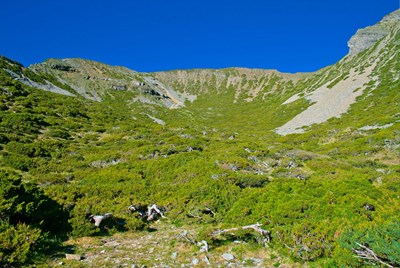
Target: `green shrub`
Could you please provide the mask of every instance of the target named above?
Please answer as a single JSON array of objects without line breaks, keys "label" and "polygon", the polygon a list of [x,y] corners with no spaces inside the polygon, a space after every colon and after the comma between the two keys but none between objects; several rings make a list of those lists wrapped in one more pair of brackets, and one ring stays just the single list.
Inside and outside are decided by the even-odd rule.
[{"label": "green shrub", "polygon": [[[345,232],[343,234],[340,239],[340,245],[342,246],[343,250],[337,253],[342,254],[347,251],[349,256],[351,251],[353,258],[346,258],[344,259],[340,256],[336,256],[338,263],[347,266],[360,266],[368,264],[371,265],[381,265],[385,263],[394,267],[400,266],[400,223],[398,222],[386,223],[368,227],[354,228],[350,228]],[[371,259],[364,259],[355,257],[356,255],[355,250],[367,252],[368,249],[373,251],[377,258],[374,258],[371,254]]]},{"label": "green shrub", "polygon": [[60,205],[48,197],[39,189],[35,185],[22,182],[20,175],[10,172],[0,170],[0,264],[7,265],[20,265],[30,260],[29,256],[41,249],[41,244],[49,235],[61,237],[70,231],[67,221],[68,214],[64,211]]},{"label": "green shrub", "polygon": [[48,197],[38,188],[34,184],[23,183],[19,175],[10,172],[0,171],[0,219],[15,225],[21,223],[29,224],[30,225],[52,233],[66,233],[69,229],[66,221],[68,216],[67,214],[60,205]]},{"label": "green shrub", "polygon": [[34,163],[33,159],[30,158],[22,155],[11,153],[4,153],[3,156],[3,163],[7,166],[11,167],[18,170],[24,171],[28,171],[34,164]]},{"label": "green shrub", "polygon": [[41,231],[37,228],[33,228],[28,225],[21,223],[15,225],[11,225],[0,219],[0,265],[8,266],[6,265],[20,265],[24,263],[29,260],[29,257],[35,249],[40,239],[41,235]]}]

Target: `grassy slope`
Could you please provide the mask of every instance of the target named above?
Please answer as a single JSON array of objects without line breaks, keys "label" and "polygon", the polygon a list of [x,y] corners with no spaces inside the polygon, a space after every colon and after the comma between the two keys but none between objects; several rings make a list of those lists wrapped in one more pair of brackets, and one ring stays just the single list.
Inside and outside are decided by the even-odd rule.
[{"label": "grassy slope", "polygon": [[[299,100],[283,108],[280,104],[294,94],[309,90],[309,85],[323,84],[354,66],[365,64],[372,49],[349,61],[342,61],[294,84],[275,77],[283,89],[270,94],[274,86],[269,83],[251,103],[243,100],[248,97],[243,91],[235,104],[236,88],[213,85],[213,78],[204,86],[208,91],[184,109],[169,110],[156,106],[127,102],[135,93],[115,92],[101,103],[58,95],[29,88],[11,80],[5,71],[1,71],[2,104],[1,109],[1,170],[15,170],[24,180],[37,183],[46,194],[63,206],[70,216],[69,222],[75,235],[102,234],[112,233],[118,230],[95,230],[85,218],[86,213],[113,213],[117,218],[124,219],[131,230],[144,228],[142,224],[135,221],[126,209],[131,203],[157,204],[166,208],[170,224],[191,226],[199,232],[199,237],[208,239],[215,253],[226,243],[209,239],[209,230],[258,222],[271,232],[273,250],[300,262],[305,261],[336,265],[360,265],[350,251],[356,241],[363,242],[369,237],[373,238],[369,245],[386,257],[388,249],[382,249],[374,243],[377,228],[384,232],[387,226],[398,226],[399,205],[399,172],[400,168],[398,146],[400,142],[398,81],[395,76],[399,68],[398,57],[393,57],[381,66],[377,74],[381,83],[373,90],[367,90],[347,114],[311,128],[307,133],[282,137],[271,131],[286,122],[309,105],[305,100]],[[150,113],[166,121],[166,127],[153,123],[142,113]],[[364,125],[382,125],[394,123],[387,129],[360,130]],[[389,56],[399,52],[398,42],[386,47]],[[21,67],[3,60],[1,66],[24,72]],[[216,212],[215,218],[200,213],[205,206]],[[249,235],[242,234],[239,238],[247,240],[251,245],[256,244]],[[243,256],[255,249],[250,246],[239,250]],[[247,77],[242,83],[257,84],[266,80],[250,81]],[[367,203],[376,209],[371,211],[364,208]],[[198,215],[198,218],[187,218],[188,214]],[[396,237],[397,233],[391,233],[386,239]],[[112,166],[112,160],[118,160],[118,164]],[[224,237],[228,241],[238,238]],[[192,81],[193,89],[198,82]]]}]

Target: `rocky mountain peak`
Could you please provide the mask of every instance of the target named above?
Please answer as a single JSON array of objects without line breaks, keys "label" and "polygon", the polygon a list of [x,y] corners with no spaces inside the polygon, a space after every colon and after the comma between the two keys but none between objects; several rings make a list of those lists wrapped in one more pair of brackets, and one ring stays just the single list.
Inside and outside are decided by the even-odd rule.
[{"label": "rocky mountain peak", "polygon": [[382,20],[382,22],[396,22],[398,23],[400,19],[400,9],[397,10],[385,16]]},{"label": "rocky mountain peak", "polygon": [[348,43],[349,51],[349,55],[352,56],[356,55],[361,52],[370,47],[377,41],[386,36],[392,32],[398,30],[400,25],[400,9],[399,9],[386,16],[377,24],[373,26],[369,26],[363,29],[358,30],[354,36],[352,36]]}]

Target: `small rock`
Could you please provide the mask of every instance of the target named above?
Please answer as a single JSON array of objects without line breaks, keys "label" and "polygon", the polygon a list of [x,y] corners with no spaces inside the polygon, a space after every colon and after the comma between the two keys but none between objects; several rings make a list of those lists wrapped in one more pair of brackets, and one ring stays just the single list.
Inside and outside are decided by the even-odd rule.
[{"label": "small rock", "polygon": [[82,259],[82,256],[77,254],[65,254],[66,259],[69,260],[78,260],[78,261]]},{"label": "small rock", "polygon": [[196,258],[192,260],[191,264],[196,266],[197,265],[199,264],[199,260]]},{"label": "small rock", "polygon": [[248,261],[253,263],[257,265],[260,265],[262,263],[262,259],[254,258],[248,258],[243,261],[246,262]]},{"label": "small rock", "polygon": [[175,252],[174,251],[171,255],[171,259],[176,259],[177,257],[177,253]]},{"label": "small rock", "polygon": [[208,252],[209,248],[207,241],[203,240],[202,241],[197,243],[200,248],[200,252]]},{"label": "small rock", "polygon": [[262,259],[254,258],[252,258],[253,262],[257,264],[261,264],[262,263]]},{"label": "small rock", "polygon": [[204,256],[203,261],[208,265],[210,265],[211,264],[207,256]]},{"label": "small rock", "polygon": [[227,261],[230,261],[234,259],[234,256],[232,254],[228,253],[224,253],[222,256],[223,259]]}]

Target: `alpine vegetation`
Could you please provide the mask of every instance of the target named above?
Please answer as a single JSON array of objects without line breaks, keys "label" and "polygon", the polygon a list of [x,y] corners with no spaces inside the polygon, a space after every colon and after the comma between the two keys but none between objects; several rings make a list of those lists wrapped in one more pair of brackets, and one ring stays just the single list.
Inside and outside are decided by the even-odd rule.
[{"label": "alpine vegetation", "polygon": [[337,63],[313,73],[286,74],[271,70],[237,68],[180,70],[164,72],[144,73],[79,58],[53,59],[26,67],[6,57],[0,57],[0,266],[9,267],[29,266],[42,267],[65,265],[69,267],[184,267],[192,266],[228,267],[294,267],[303,265],[314,267],[400,267],[400,13],[398,9],[373,26],[358,31],[349,41],[349,53]]}]

